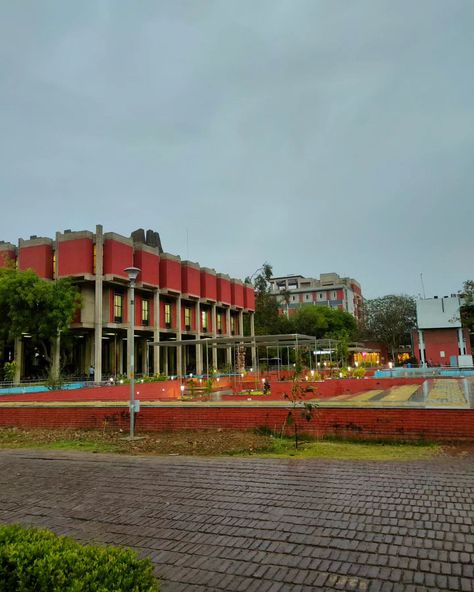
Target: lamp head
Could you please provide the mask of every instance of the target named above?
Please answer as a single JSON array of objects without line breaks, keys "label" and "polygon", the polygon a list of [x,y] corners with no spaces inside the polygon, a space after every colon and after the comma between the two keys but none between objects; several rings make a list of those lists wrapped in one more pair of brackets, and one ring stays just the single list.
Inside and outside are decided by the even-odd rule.
[{"label": "lamp head", "polygon": [[131,266],[131,267],[126,268],[124,271],[127,273],[129,281],[134,282],[137,278],[141,270],[139,268]]}]

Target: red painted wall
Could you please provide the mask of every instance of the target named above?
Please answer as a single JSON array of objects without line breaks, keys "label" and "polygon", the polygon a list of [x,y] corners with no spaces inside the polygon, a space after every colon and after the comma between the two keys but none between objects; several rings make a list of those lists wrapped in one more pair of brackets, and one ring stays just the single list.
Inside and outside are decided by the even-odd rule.
[{"label": "red painted wall", "polygon": [[[354,439],[452,441],[457,440],[474,441],[474,410],[414,409],[386,409],[382,412],[378,409],[353,409],[319,408],[310,422],[298,417],[297,422],[301,432],[321,437],[330,436]],[[277,432],[284,426],[288,411],[283,408],[261,407],[200,407],[196,404],[192,407],[142,407],[136,418],[137,432],[154,432],[193,429],[236,429],[245,430],[266,427]],[[125,402],[123,407],[61,407],[46,408],[0,407],[0,425],[28,428],[71,428],[129,430],[129,416]],[[292,425],[286,431],[291,434]]]},{"label": "red painted wall", "polygon": [[211,274],[207,272],[201,270],[201,298],[213,301],[217,301],[217,279],[215,274]]},{"label": "red painted wall", "polygon": [[133,266],[134,262],[133,255],[133,246],[111,239],[107,239],[104,241],[103,256],[103,269],[104,275],[112,275],[118,277],[129,278],[124,270],[125,268]]},{"label": "red painted wall", "polygon": [[134,253],[134,265],[141,270],[140,274],[138,276],[137,281],[147,285],[155,287],[159,286],[159,275],[160,257],[156,254],[145,251],[137,248]]},{"label": "red painted wall", "polygon": [[46,279],[53,279],[53,250],[51,244],[43,244],[43,245],[20,247],[19,250],[19,269],[22,270],[32,269],[40,277]]},{"label": "red painted wall", "polygon": [[231,305],[232,300],[231,293],[231,283],[229,279],[225,278],[217,277],[217,300],[224,304]]},{"label": "red painted wall", "polygon": [[160,284],[161,288],[180,293],[181,291],[181,262],[173,259],[161,258],[160,261]]},{"label": "red painted wall", "polygon": [[182,267],[182,290],[183,294],[187,294],[199,298],[201,295],[201,277],[200,270],[190,266],[183,264]]},{"label": "red painted wall", "polygon": [[251,311],[255,311],[255,292],[253,288],[245,286],[244,291],[244,304],[245,308]]},{"label": "red painted wall", "polygon": [[93,242],[91,238],[79,238],[65,241],[59,241],[57,245],[58,256],[57,254],[58,275],[61,277],[86,274],[93,274]]},{"label": "red painted wall", "polygon": [[232,298],[231,304],[235,306],[240,308],[244,308],[244,285],[231,281],[231,300]]},{"label": "red painted wall", "polygon": [[0,268],[3,268],[8,266],[9,265],[11,261],[15,261],[16,257],[16,254],[14,249],[6,249],[4,250],[0,250]]},{"label": "red painted wall", "polygon": [[[458,338],[457,329],[427,329],[423,330],[423,337],[425,345],[425,359],[429,364],[437,366],[450,366],[450,356],[459,356]],[[413,333],[414,349],[414,354],[420,364],[419,344],[418,337],[418,330]],[[468,331],[464,329],[463,333],[466,340],[466,350],[468,354],[471,354],[469,335]],[[445,357],[441,359],[440,352],[445,351]]]}]

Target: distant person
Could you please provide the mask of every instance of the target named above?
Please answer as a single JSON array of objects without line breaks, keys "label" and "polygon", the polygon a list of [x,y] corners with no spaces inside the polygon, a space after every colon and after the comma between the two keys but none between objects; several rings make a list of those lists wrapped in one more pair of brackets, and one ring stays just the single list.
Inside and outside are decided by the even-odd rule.
[{"label": "distant person", "polygon": [[263,394],[265,395],[269,393],[270,389],[270,385],[267,379],[265,379],[263,386]]},{"label": "distant person", "polygon": [[89,368],[89,380],[94,381],[95,375],[95,370],[94,365],[91,365]]}]

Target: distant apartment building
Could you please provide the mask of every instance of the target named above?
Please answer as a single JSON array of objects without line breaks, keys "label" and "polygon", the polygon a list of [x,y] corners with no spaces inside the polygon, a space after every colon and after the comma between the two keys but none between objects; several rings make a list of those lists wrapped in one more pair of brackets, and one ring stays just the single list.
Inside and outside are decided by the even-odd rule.
[{"label": "distant apartment building", "polygon": [[304,305],[314,305],[330,307],[345,311],[351,314],[359,321],[362,316],[362,310],[363,298],[360,284],[354,278],[341,277],[336,273],[322,273],[319,278],[309,278],[299,275],[294,275],[275,277],[270,280],[272,293],[276,294],[280,311],[290,316],[295,313],[298,308]]}]

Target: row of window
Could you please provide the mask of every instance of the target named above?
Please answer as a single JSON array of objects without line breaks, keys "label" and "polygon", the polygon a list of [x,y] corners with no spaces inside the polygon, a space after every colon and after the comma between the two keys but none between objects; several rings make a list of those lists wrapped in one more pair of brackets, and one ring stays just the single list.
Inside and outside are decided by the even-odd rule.
[{"label": "row of window", "polygon": [[[123,313],[124,295],[120,293],[114,293],[114,322],[119,323],[123,322]],[[147,299],[142,299],[141,316],[141,325],[148,326],[150,322],[150,301]],[[166,328],[172,328],[172,305],[169,303],[164,303],[164,322]],[[192,327],[192,311],[191,307],[184,307],[184,320],[185,330],[189,331]],[[205,310],[201,310],[201,327],[203,332],[207,332],[209,324],[209,311]],[[222,334],[223,317],[223,313],[217,313],[216,317],[217,329],[218,334]],[[231,333],[235,334],[235,317],[231,317]]]},{"label": "row of window", "polygon": [[[326,292],[318,292],[317,295],[317,299],[320,300],[327,300]],[[306,293],[308,294],[304,294],[304,300],[307,301],[312,301],[313,299],[313,294],[311,293]],[[295,302],[299,301],[299,295],[292,295],[291,298],[291,302]],[[332,295],[332,300],[336,300],[337,298],[337,292],[333,290]]]}]

